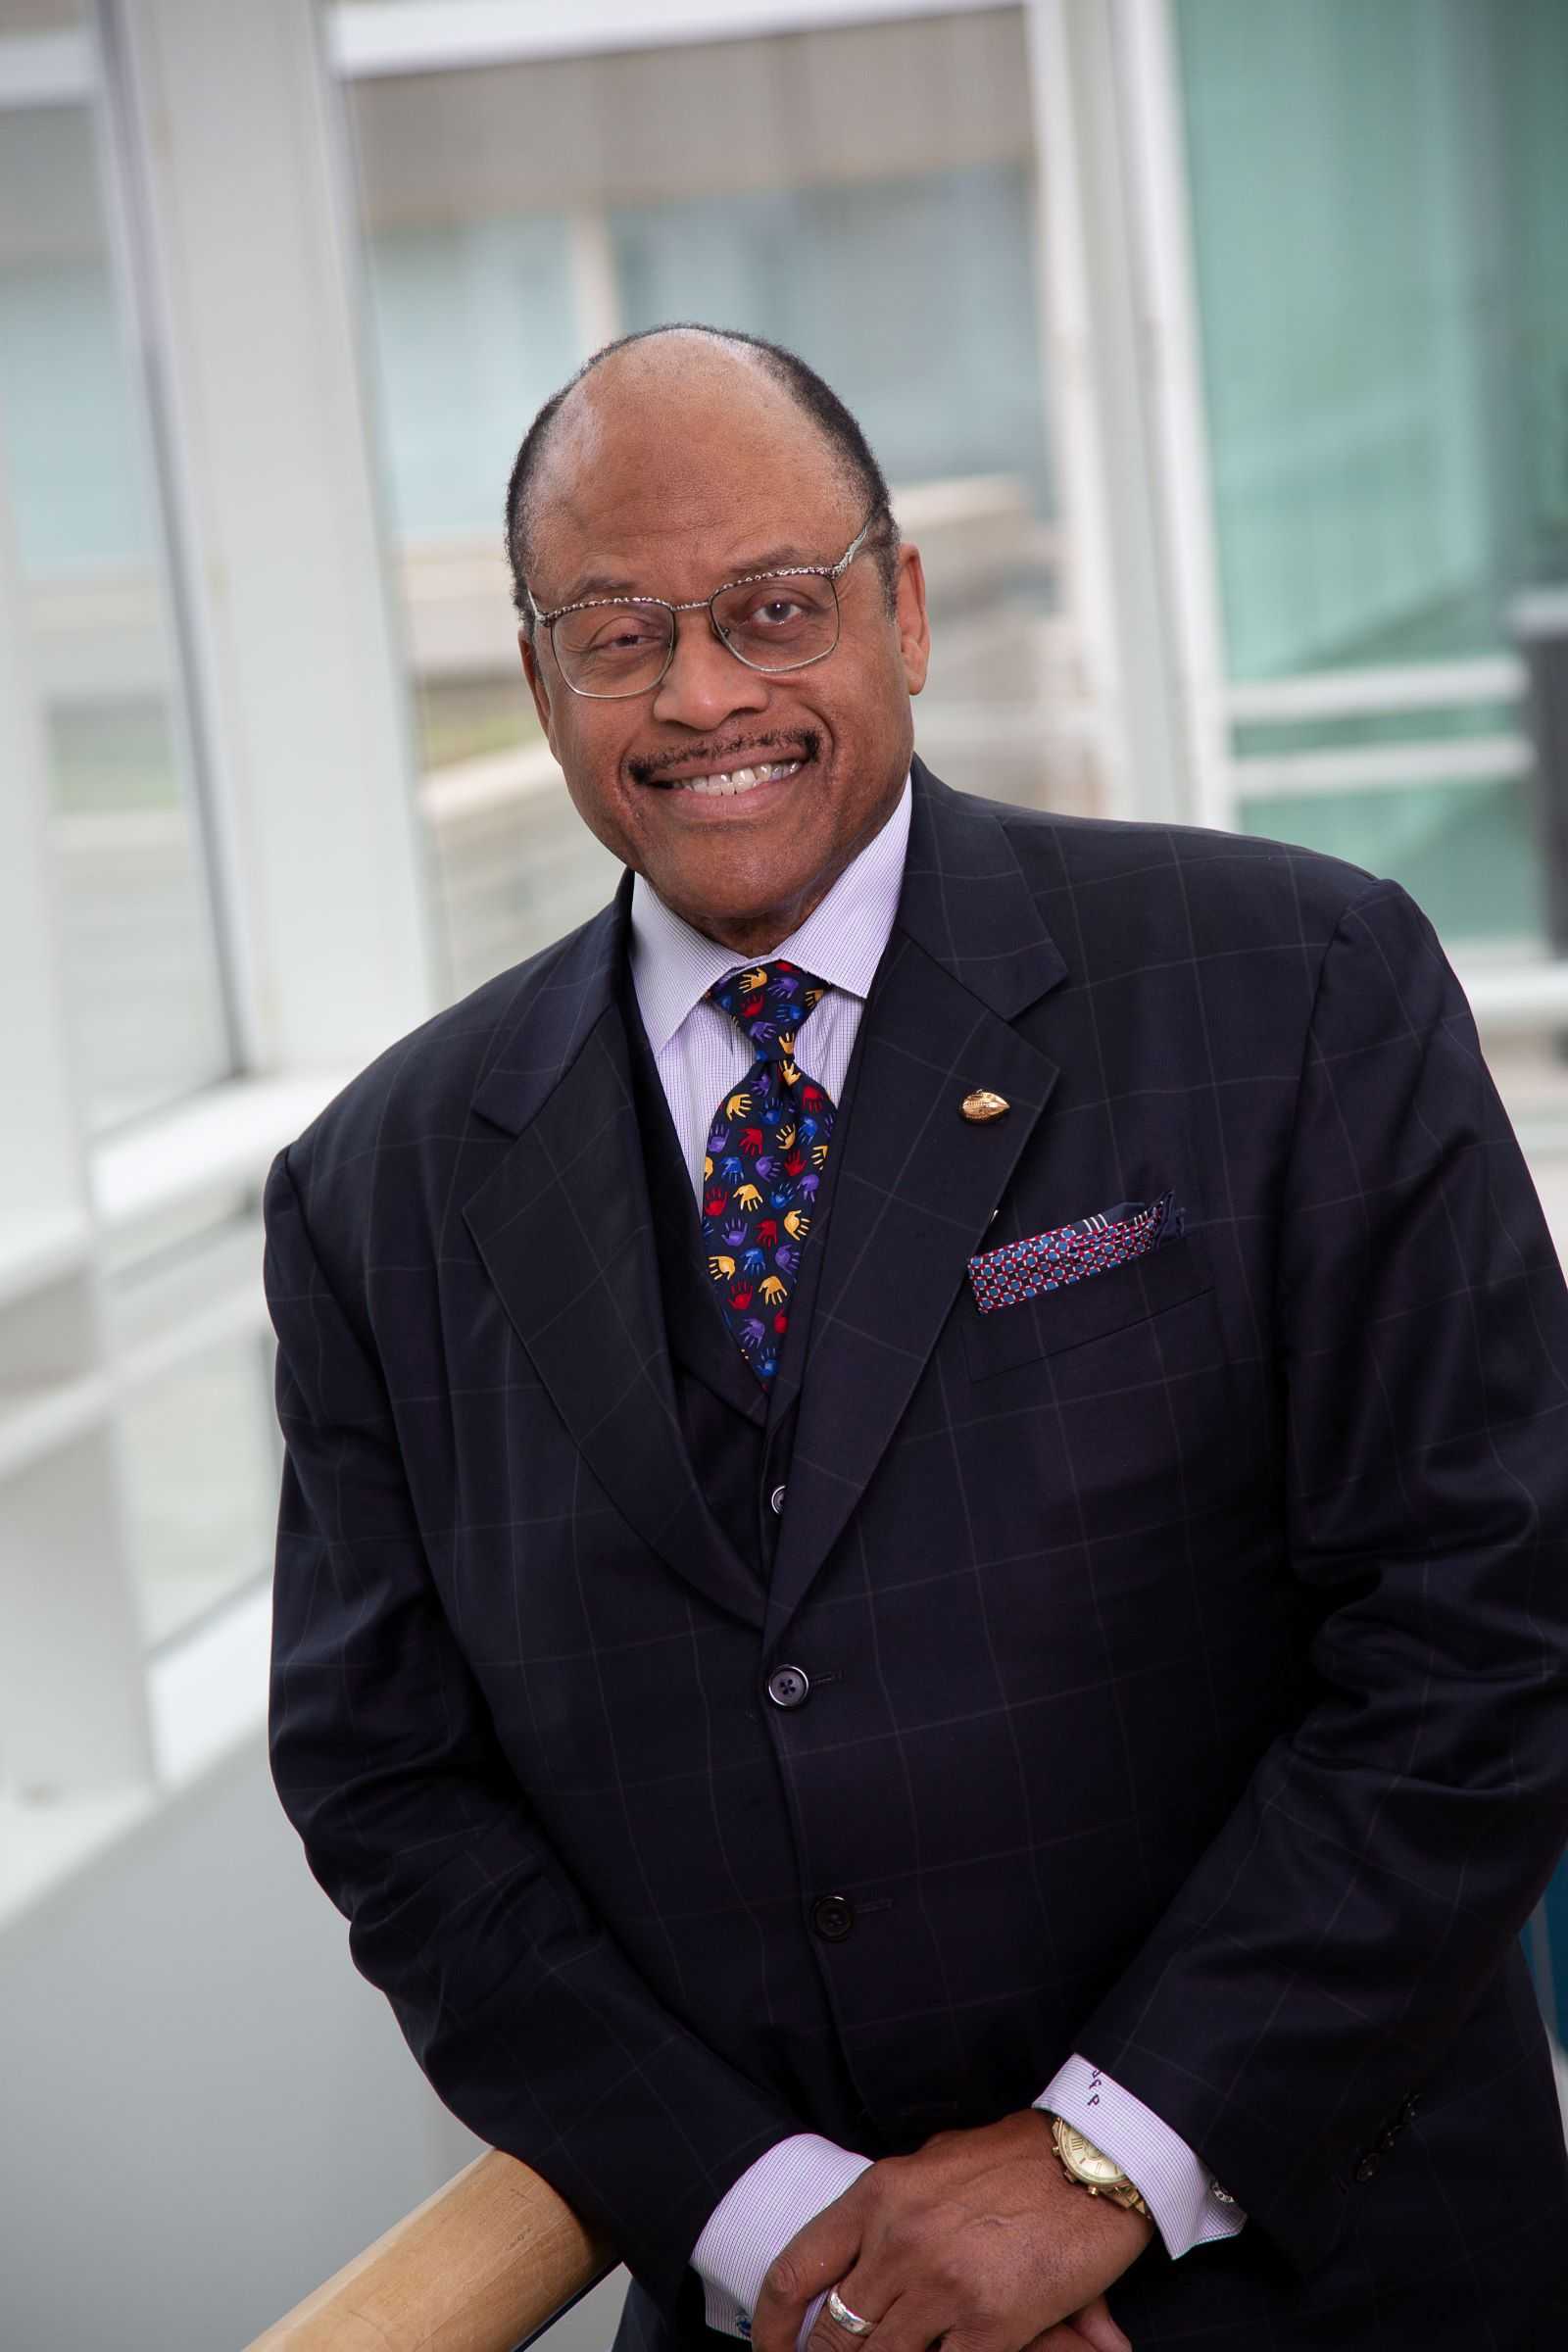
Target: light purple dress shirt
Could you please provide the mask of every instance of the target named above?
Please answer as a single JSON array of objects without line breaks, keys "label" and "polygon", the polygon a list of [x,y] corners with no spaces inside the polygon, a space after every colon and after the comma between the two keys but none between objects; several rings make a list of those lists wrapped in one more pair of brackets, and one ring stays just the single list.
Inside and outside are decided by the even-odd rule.
[{"label": "light purple dress shirt", "polygon": [[[695,1192],[700,1194],[705,1145],[714,1107],[742,1077],[754,1057],[737,1023],[705,998],[711,984],[760,957],[739,957],[672,913],[639,875],[631,899],[631,971],[640,1012]],[[802,1031],[801,1064],[838,1101],[864,1004],[895,918],[908,839],[913,790],[907,780],[894,812],[804,922],[769,953],[794,961],[830,985]],[[849,2186],[871,2161],[812,2132],[779,2140],[733,2184],[700,2232],[691,2260],[705,2285],[707,2323],[714,2330],[745,2338],[765,2271],[794,2233]],[[1134,2096],[1075,2053],[1032,2104],[1062,2116],[1122,2166],[1141,2190],[1170,2256],[1239,2231],[1247,2218],[1183,2140]],[[799,2336],[803,2346],[824,2298],[808,2309]]]}]

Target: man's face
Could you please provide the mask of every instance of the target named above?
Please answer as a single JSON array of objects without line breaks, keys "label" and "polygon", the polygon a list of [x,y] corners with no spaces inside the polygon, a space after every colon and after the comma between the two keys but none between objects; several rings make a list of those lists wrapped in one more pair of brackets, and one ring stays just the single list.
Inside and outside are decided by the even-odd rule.
[{"label": "man's face", "polygon": [[[541,719],[577,809],[592,831],[694,927],[749,956],[768,951],[806,916],[896,806],[913,746],[909,697],[923,685],[929,645],[918,553],[900,550],[897,613],[890,614],[880,568],[867,548],[838,579],[842,630],[834,652],[802,670],[765,673],[747,667],[717,639],[705,610],[678,614],[675,654],[658,688],[620,701],[586,700],[564,685],[547,630],[518,644]],[[537,490],[533,592],[541,611],[590,595],[637,593],[683,603],[756,570],[836,563],[866,518],[818,428],[750,363],[672,336],[607,363],[573,397],[547,451]],[[690,781],[744,770],[783,770],[729,794],[691,791]]]}]

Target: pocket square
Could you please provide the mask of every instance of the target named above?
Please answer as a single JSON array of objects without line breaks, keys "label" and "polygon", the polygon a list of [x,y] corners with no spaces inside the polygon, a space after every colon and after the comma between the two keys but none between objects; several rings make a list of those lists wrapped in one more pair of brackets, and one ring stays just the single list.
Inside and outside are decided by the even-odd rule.
[{"label": "pocket square", "polygon": [[1098,1274],[1142,1255],[1183,1233],[1185,1212],[1173,1205],[1174,1195],[1169,1191],[1151,1203],[1127,1202],[969,1258],[967,1270],[980,1312],[990,1313]]}]

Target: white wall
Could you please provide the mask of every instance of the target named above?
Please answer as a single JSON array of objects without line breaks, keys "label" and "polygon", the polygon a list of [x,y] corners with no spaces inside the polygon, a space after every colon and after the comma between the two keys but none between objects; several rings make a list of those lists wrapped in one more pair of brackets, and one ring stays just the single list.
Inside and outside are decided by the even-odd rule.
[{"label": "white wall", "polygon": [[[26,2352],[234,2352],[469,2160],[481,2145],[436,2101],[407,2049],[384,1999],[353,1971],[344,1922],[310,1877],[299,1841],[278,1806],[258,1738],[0,1935],[0,2343]],[[551,2352],[603,2352],[611,2337],[621,2287],[609,2281],[551,2337]]]}]

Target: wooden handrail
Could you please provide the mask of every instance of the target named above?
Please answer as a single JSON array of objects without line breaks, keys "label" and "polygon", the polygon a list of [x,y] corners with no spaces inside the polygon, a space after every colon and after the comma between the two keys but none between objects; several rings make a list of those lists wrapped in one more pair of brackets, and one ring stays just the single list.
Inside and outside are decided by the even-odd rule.
[{"label": "wooden handrail", "polygon": [[511,2352],[614,2266],[615,2255],[592,2237],[565,2203],[539,2176],[506,2153],[492,2149],[481,2155],[256,2339],[249,2352]]}]

